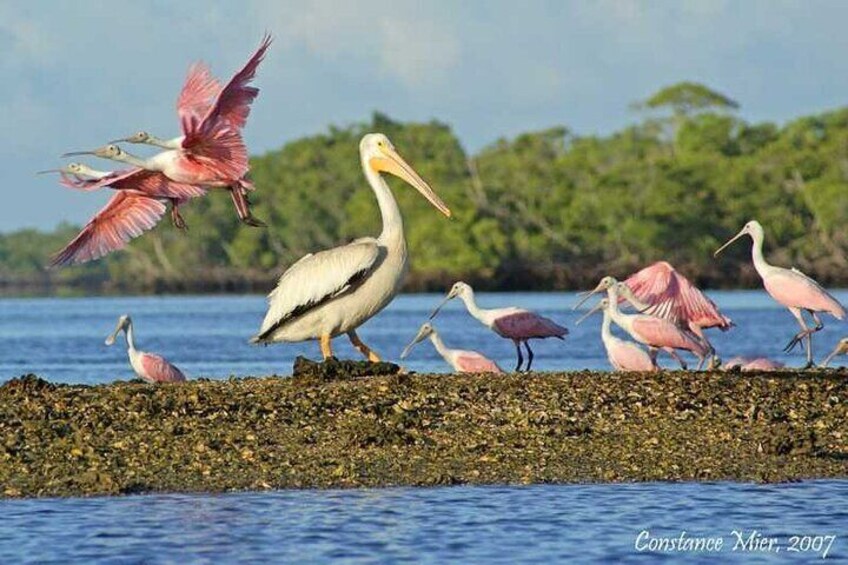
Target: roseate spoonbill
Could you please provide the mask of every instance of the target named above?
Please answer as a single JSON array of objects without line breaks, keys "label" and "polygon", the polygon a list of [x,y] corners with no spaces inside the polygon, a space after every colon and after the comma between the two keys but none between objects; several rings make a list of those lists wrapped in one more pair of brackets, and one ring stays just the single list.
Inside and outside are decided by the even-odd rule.
[{"label": "roseate spoonbill", "polygon": [[150,383],[169,382],[181,382],[186,380],[184,374],[175,366],[162,357],[158,355],[137,350],[134,343],[133,324],[130,316],[125,314],[120,317],[116,328],[112,334],[107,337],[105,345],[112,345],[121,331],[125,332],[128,349],[129,361],[135,372],[140,378]]},{"label": "roseate spoonbill", "polygon": [[400,355],[401,360],[405,358],[416,344],[429,338],[436,350],[453,369],[459,372],[476,373],[503,373],[502,369],[493,361],[476,351],[453,349],[446,347],[436,330],[430,323],[426,323],[421,326],[417,335],[406,347]]},{"label": "roseate spoonbill", "polygon": [[[817,313],[825,312],[842,321],[845,317],[845,310],[839,302],[814,280],[795,268],[787,269],[768,264],[763,255],[764,229],[758,221],[752,220],[745,224],[739,233],[724,244],[714,254],[715,256],[738,239],[748,234],[752,240],[752,257],[755,269],[762,278],[766,291],[779,303],[788,308],[803,329],[790,340],[784,350],[789,352],[806,337],[807,368],[813,367],[812,334],[825,327]],[[807,326],[801,311],[808,311],[816,325],[812,329]]]},{"label": "roseate spoonbill", "polygon": [[[695,334],[709,349],[710,355],[715,356],[715,349],[704,334],[702,330],[715,327],[725,332],[733,326],[732,320],[721,313],[715,303],[706,296],[668,262],[659,261],[641,270],[627,278],[624,283],[639,303],[639,312],[668,319],[681,327]],[[622,288],[622,293],[626,295],[626,290]]]},{"label": "roseate spoonbill", "polygon": [[515,307],[509,307],[493,309],[483,309],[476,304],[474,292],[471,286],[464,282],[460,281],[454,284],[443,301],[439,304],[431,314],[430,319],[434,318],[445,304],[450,300],[458,297],[462,300],[470,314],[484,325],[502,337],[512,340],[515,345],[518,359],[515,371],[520,371],[523,363],[523,357],[520,345],[523,343],[528,353],[528,361],[525,370],[530,370],[534,356],[529,344],[529,339],[543,339],[553,337],[563,340],[568,333],[567,329],[550,319],[528,310]]},{"label": "roseate spoonbill", "polygon": [[837,344],[833,351],[821,362],[821,367],[827,367],[834,357],[838,355],[844,355],[848,354],[848,337],[841,339]]},{"label": "roseate spoonbill", "polygon": [[737,369],[744,372],[753,371],[772,371],[779,370],[785,367],[783,363],[771,360],[767,358],[760,357],[756,358],[734,357],[721,365],[720,369],[724,371],[733,370]]},{"label": "roseate spoonbill", "polygon": [[621,327],[637,341],[648,346],[651,357],[655,362],[657,349],[662,349],[678,361],[683,369],[687,369],[686,362],[676,353],[675,349],[686,350],[694,354],[702,364],[709,349],[690,333],[683,330],[669,320],[645,314],[623,314],[618,307],[619,301],[620,283],[614,278],[606,275],[592,291],[588,291],[577,305],[575,309],[596,293],[606,291],[609,302],[608,307],[612,320]]},{"label": "roseate spoonbill", "polygon": [[432,205],[449,218],[452,213],[431,188],[397,152],[387,137],[379,133],[370,133],[362,138],[359,148],[362,169],[376,197],[382,218],[383,228],[380,236],[360,238],[346,245],[306,255],[286,270],[268,297],[269,307],[258,334],[251,339],[253,343],[293,342],[318,339],[324,360],[332,356],[331,339],[345,333],[357,349],[371,361],[380,361],[379,356],[361,341],[356,332],[357,328],[384,308],[399,291],[408,268],[408,257],[401,214],[391,191],[380,173],[389,173],[402,179],[419,191]]},{"label": "roseate spoonbill", "polygon": [[156,146],[165,149],[182,149],[191,123],[197,121],[213,124],[222,121],[238,131],[245,126],[253,102],[259,94],[259,88],[249,86],[273,39],[267,33],[263,38],[258,48],[242,69],[235,74],[223,89],[204,63],[196,63],[191,66],[177,101],[177,113],[183,129],[183,135],[169,139],[162,139],[142,130],[127,137],[109,142],[114,143],[124,142]]},{"label": "roseate spoonbill", "polygon": [[41,171],[37,174],[54,173],[59,173],[61,178],[60,184],[69,188],[85,191],[92,191],[103,188],[110,188],[116,190],[130,190],[153,198],[164,199],[168,200],[172,205],[171,216],[174,226],[180,229],[187,229],[185,222],[179,212],[179,206],[189,199],[205,194],[203,187],[187,184],[174,182],[161,173],[137,168],[120,171],[99,171],[80,163],[71,163],[63,167],[56,169]]},{"label": "roseate spoonbill", "polygon": [[659,368],[649,354],[635,343],[621,339],[613,335],[611,331],[612,316],[610,310],[610,303],[608,298],[603,298],[596,306],[577,321],[577,325],[596,312],[603,311],[603,318],[601,335],[609,361],[616,371],[655,371]]},{"label": "roseate spoonbill", "polygon": [[[94,150],[65,153],[63,157],[88,154],[129,164],[146,170],[160,172],[175,182],[229,190],[240,220],[247,225],[260,227],[265,225],[251,214],[247,194],[254,186],[244,178],[249,169],[247,152],[239,128],[244,125],[252,102],[258,94],[258,89],[248,86],[270,43],[270,37],[266,36],[257,51],[248,63],[217,96],[204,112],[204,97],[217,89],[217,85],[204,67],[194,67],[187,80],[191,91],[179,112],[184,135],[170,140],[155,139],[155,144],[167,149],[146,160],[128,153],[113,143]],[[132,141],[139,140],[150,141],[150,137],[137,134],[126,139]]]}]

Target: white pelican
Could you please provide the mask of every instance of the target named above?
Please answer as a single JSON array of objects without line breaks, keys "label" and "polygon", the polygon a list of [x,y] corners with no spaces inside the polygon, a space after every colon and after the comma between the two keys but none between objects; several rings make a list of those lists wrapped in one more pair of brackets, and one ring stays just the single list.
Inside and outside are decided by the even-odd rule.
[{"label": "white pelican", "polygon": [[379,356],[361,341],[356,332],[357,328],[384,308],[399,291],[408,268],[408,256],[401,214],[390,189],[380,173],[385,172],[399,177],[417,189],[436,208],[450,218],[450,210],[427,184],[398,153],[385,134],[373,133],[364,136],[360,143],[360,154],[362,169],[376,197],[382,217],[383,229],[379,237],[360,238],[348,244],[304,256],[283,273],[276,287],[268,296],[269,308],[258,334],[251,339],[252,343],[295,342],[318,339],[324,360],[332,356],[331,338],[346,333],[354,346],[372,362],[380,361]]}]

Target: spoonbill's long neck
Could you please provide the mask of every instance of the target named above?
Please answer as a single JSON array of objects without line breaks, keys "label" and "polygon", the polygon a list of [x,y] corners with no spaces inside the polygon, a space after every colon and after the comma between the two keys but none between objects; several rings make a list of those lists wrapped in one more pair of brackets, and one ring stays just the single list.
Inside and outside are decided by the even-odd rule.
[{"label": "spoonbill's long neck", "polygon": [[445,345],[438,334],[434,330],[429,337],[437,352],[446,360],[450,361],[449,355],[450,351]]},{"label": "spoonbill's long neck", "polygon": [[757,232],[751,233],[752,243],[752,259],[756,270],[761,277],[765,276],[765,272],[771,267],[764,258],[763,253],[763,235]]},{"label": "spoonbill's long neck", "polygon": [[183,140],[184,140],[185,136],[180,136],[167,140],[163,139],[150,135],[149,134],[146,144],[166,149],[181,149]]},{"label": "spoonbill's long neck", "polygon": [[484,324],[488,325],[490,321],[487,310],[480,308],[476,303],[474,291],[469,287],[466,291],[461,293],[460,296],[470,314]]},{"label": "spoonbill's long neck", "polygon": [[368,162],[367,158],[363,155],[361,160],[364,173],[376,197],[381,214],[383,226],[379,239],[385,242],[393,241],[398,242],[403,242],[403,223],[401,214],[396,201],[391,191],[386,182],[380,174],[372,169]]},{"label": "spoonbill's long neck", "polygon": [[620,311],[618,301],[618,291],[616,285],[614,284],[607,289],[609,303],[608,308],[605,313],[608,312],[612,320],[623,327],[625,315]]},{"label": "spoonbill's long neck", "polygon": [[114,157],[110,157],[110,159],[116,161],[126,163],[143,169],[150,170],[156,170],[149,161],[130,154],[125,152],[124,152],[119,155]]},{"label": "spoonbill's long neck", "polygon": [[609,306],[603,310],[602,332],[602,340],[606,341],[612,337],[611,328],[611,322],[612,320]]},{"label": "spoonbill's long neck", "polygon": [[134,341],[133,327],[132,322],[129,322],[126,327],[125,330],[126,339],[128,347],[128,351],[131,353],[135,353],[137,350]]}]

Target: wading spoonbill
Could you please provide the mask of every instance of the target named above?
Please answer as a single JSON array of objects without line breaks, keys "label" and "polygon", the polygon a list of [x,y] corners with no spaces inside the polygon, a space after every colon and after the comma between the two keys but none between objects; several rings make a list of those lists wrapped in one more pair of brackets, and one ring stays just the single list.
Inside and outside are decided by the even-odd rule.
[{"label": "wading spoonbill", "polygon": [[[752,220],[745,224],[739,233],[714,252],[715,256],[738,239],[746,235],[752,238],[752,259],[756,270],[763,280],[766,291],[779,303],[788,308],[802,328],[789,342],[784,350],[788,352],[806,338],[807,368],[813,367],[812,334],[822,329],[824,325],[818,315],[819,312],[827,312],[842,321],[845,317],[845,310],[839,302],[814,280],[795,268],[788,269],[771,265],[764,259],[763,253],[764,229],[758,221]],[[815,323],[815,327],[809,329],[801,311],[807,311]]]},{"label": "wading spoonbill", "polygon": [[363,171],[376,197],[382,218],[383,229],[380,236],[360,238],[346,245],[306,255],[286,270],[268,297],[269,307],[258,334],[251,339],[253,343],[293,342],[318,339],[324,360],[332,356],[331,339],[345,333],[357,349],[370,361],[380,361],[379,356],[361,341],[355,330],[386,306],[399,291],[408,268],[408,255],[401,214],[396,201],[381,173],[389,173],[402,179],[419,191],[432,205],[446,216],[450,217],[450,210],[430,187],[397,152],[387,137],[379,132],[364,135],[360,143],[360,160]]},{"label": "wading spoonbill", "polygon": [[414,346],[429,337],[435,349],[452,368],[458,372],[477,373],[503,373],[502,369],[494,362],[476,351],[453,349],[446,347],[436,330],[430,323],[426,323],[421,326],[417,335],[406,347],[400,355],[401,359],[405,359]]},{"label": "wading spoonbill", "polygon": [[112,345],[121,331],[125,332],[128,349],[128,355],[130,363],[136,374],[142,379],[150,383],[173,382],[181,382],[186,380],[184,374],[175,366],[162,357],[158,355],[137,350],[134,343],[133,324],[129,315],[122,315],[115,330],[105,341],[106,345]]},{"label": "wading spoonbill", "polygon": [[470,314],[484,325],[500,336],[513,341],[515,345],[517,354],[517,363],[515,371],[520,371],[523,363],[523,355],[520,347],[523,342],[528,354],[526,371],[530,370],[534,356],[529,344],[529,339],[543,339],[553,337],[563,340],[568,333],[567,329],[550,319],[528,310],[515,307],[508,307],[492,309],[480,308],[476,303],[474,292],[471,286],[464,282],[460,281],[454,284],[443,301],[439,304],[431,314],[429,319],[433,319],[447,302],[458,297],[462,300]]}]

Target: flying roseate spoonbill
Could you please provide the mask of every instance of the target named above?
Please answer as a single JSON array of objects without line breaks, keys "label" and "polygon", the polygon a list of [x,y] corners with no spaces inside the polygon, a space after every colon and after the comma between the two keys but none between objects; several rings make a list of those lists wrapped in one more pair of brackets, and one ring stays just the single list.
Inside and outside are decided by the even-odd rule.
[{"label": "flying roseate spoonbill", "polygon": [[125,314],[120,317],[115,331],[105,340],[106,345],[112,345],[121,331],[125,332],[128,349],[129,361],[135,372],[140,378],[150,383],[173,382],[187,381],[185,375],[175,366],[159,355],[137,350],[134,343],[133,324],[130,316]]},{"label": "flying roseate spoonbill", "polygon": [[62,176],[60,184],[69,188],[84,191],[92,191],[104,188],[116,190],[128,190],[154,198],[167,200],[172,204],[171,215],[173,224],[180,229],[188,229],[179,211],[179,206],[189,199],[205,194],[205,190],[198,186],[174,182],[161,173],[137,168],[120,171],[99,171],[80,163],[71,163],[63,167],[40,172],[37,174],[58,173]]},{"label": "flying roseate spoonbill", "polygon": [[732,320],[721,313],[715,303],[706,296],[668,262],[659,261],[641,270],[627,278],[624,283],[643,307],[638,308],[640,312],[667,319],[692,332],[708,347],[711,355],[715,356],[715,349],[704,334],[702,330],[715,327],[727,332],[733,325]]},{"label": "flying roseate spoonbill", "polygon": [[[189,88],[197,91],[186,97],[191,100],[180,110],[183,135],[171,140],[155,139],[155,144],[167,149],[146,160],[128,153],[113,143],[94,150],[66,153],[63,157],[88,154],[129,164],[146,170],[160,172],[175,182],[229,190],[240,220],[247,225],[260,227],[266,225],[251,215],[247,194],[254,186],[244,178],[249,169],[247,151],[240,133],[240,126],[244,125],[252,102],[258,94],[258,89],[248,86],[270,43],[270,37],[266,36],[257,51],[245,67],[222,89],[204,112],[202,99],[218,87],[205,68],[195,67],[190,73],[188,83],[201,85]],[[132,141],[145,137],[137,134],[126,139]],[[143,141],[151,141],[148,135]]]},{"label": "flying roseate spoonbill", "polygon": [[419,191],[432,205],[449,218],[452,213],[431,188],[397,152],[387,137],[379,132],[364,135],[359,147],[362,170],[376,197],[382,218],[383,228],[380,236],[357,239],[346,245],[304,256],[283,273],[276,287],[269,295],[269,307],[258,334],[251,339],[253,343],[293,342],[318,339],[324,360],[332,356],[331,339],[345,333],[357,349],[371,361],[380,361],[379,356],[361,341],[356,332],[357,328],[384,308],[398,293],[408,268],[408,256],[401,214],[391,191],[380,173],[390,173],[402,179]]},{"label": "flying roseate spoonbill", "polygon": [[734,357],[721,365],[720,369],[724,371],[733,370],[737,368],[741,371],[745,372],[752,371],[773,371],[785,368],[784,364],[767,358],[760,357],[756,358],[738,357]]},{"label": "flying roseate spoonbill", "polygon": [[563,340],[568,333],[567,329],[550,319],[528,310],[515,307],[509,307],[493,309],[483,309],[476,304],[474,292],[471,286],[464,282],[460,281],[454,284],[443,301],[439,304],[431,314],[430,319],[434,318],[445,304],[450,300],[458,297],[462,300],[470,314],[484,325],[499,335],[514,342],[517,354],[517,363],[515,371],[520,371],[523,363],[521,344],[523,343],[528,354],[528,361],[525,370],[530,371],[534,355],[529,345],[529,339],[543,339],[553,337]]},{"label": "flying roseate spoonbill", "polygon": [[697,357],[701,365],[709,352],[706,346],[689,332],[683,330],[669,320],[645,314],[623,314],[619,308],[619,301],[620,283],[614,278],[610,276],[605,276],[594,289],[586,293],[575,309],[596,293],[606,291],[609,302],[608,309],[613,322],[620,326],[637,341],[648,346],[651,359],[655,361],[658,348],[665,351],[681,364],[681,368],[686,369],[686,362],[676,353],[676,349],[689,351]]},{"label": "flying roseate spoonbill", "polygon": [[603,298],[596,306],[576,322],[578,324],[596,312],[603,311],[603,319],[601,333],[602,339],[609,360],[615,371],[655,371],[659,368],[649,354],[635,343],[621,339],[613,335],[611,331],[612,316],[610,310],[610,303],[608,298]]},{"label": "flying roseate spoonbill", "polygon": [[474,373],[503,373],[502,369],[493,361],[476,351],[453,349],[446,347],[436,330],[430,323],[424,323],[415,338],[406,347],[400,355],[401,360],[405,358],[416,344],[429,338],[436,350],[453,369],[459,372]]},{"label": "flying roseate spoonbill", "polygon": [[[787,352],[792,350],[795,346],[806,338],[807,368],[813,367],[812,334],[825,327],[817,313],[825,312],[842,321],[845,317],[845,309],[839,302],[814,280],[795,268],[787,269],[768,264],[764,258],[762,250],[764,237],[764,230],[759,222],[752,220],[745,224],[739,233],[715,251],[715,256],[738,239],[748,234],[752,240],[752,257],[755,269],[762,278],[766,291],[780,304],[788,308],[801,326],[801,331],[792,338],[785,348]],[[801,311],[808,311],[816,325],[812,329],[807,326]]]},{"label": "flying roseate spoonbill", "polygon": [[820,367],[827,367],[834,357],[840,355],[844,355],[848,354],[848,337],[841,339],[837,344],[835,348],[821,363]]},{"label": "flying roseate spoonbill", "polygon": [[245,126],[253,102],[259,94],[259,89],[249,85],[255,77],[259,65],[262,61],[272,40],[271,36],[266,34],[257,50],[240,71],[237,72],[223,89],[204,63],[196,63],[191,66],[177,101],[177,113],[183,129],[183,135],[169,139],[162,139],[144,131],[140,131],[130,136],[109,142],[114,143],[126,142],[137,144],[146,144],[166,149],[182,149],[192,123],[199,122],[206,125],[196,126],[202,128],[220,122],[224,122],[234,129],[239,130]]}]

